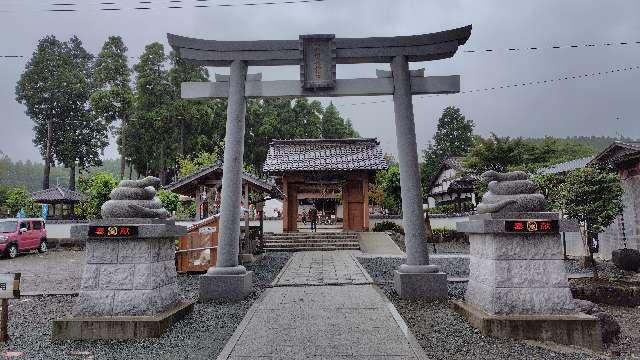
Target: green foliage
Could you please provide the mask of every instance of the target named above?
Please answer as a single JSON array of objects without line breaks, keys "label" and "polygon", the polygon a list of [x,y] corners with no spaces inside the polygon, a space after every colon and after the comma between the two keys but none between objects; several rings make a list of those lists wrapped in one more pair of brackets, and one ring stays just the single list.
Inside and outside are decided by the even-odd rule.
[{"label": "green foliage", "polygon": [[400,171],[398,164],[388,166],[390,167],[386,170],[382,170],[377,173],[375,180],[375,186],[378,187],[377,191],[383,194],[381,206],[386,209],[393,211],[391,212],[399,213],[401,209],[401,203]]},{"label": "green foliage", "polygon": [[[5,174],[0,174],[0,185],[13,186],[24,186],[28,191],[33,192],[41,189],[42,186],[40,177],[42,176],[44,164],[30,161],[21,161],[13,162],[7,158],[5,164],[7,169]],[[108,172],[117,177],[119,174],[119,160],[105,159],[100,166],[90,168],[84,173]],[[53,167],[51,170],[51,179],[57,180],[53,183],[64,187],[68,187],[68,170],[60,167]],[[0,158],[0,168],[4,162]],[[137,172],[133,172],[134,179],[137,175]]]},{"label": "green foliage", "polygon": [[322,113],[321,124],[321,137],[325,139],[331,139],[352,138],[359,137],[358,133],[354,130],[350,121],[342,118],[333,103],[330,103],[330,105],[326,107]]},{"label": "green foliage", "polygon": [[459,232],[453,229],[443,228],[433,228],[432,231],[433,235],[430,240],[437,243],[448,242],[468,242],[468,234]]},{"label": "green foliage", "polygon": [[[105,124],[111,125],[117,121],[121,121],[120,128],[115,131],[118,136],[117,142],[120,147],[120,153],[123,153],[122,144],[127,142],[122,139],[126,136],[126,121],[132,117],[133,109],[134,95],[130,85],[130,77],[131,71],[128,66],[127,49],[121,37],[117,36],[111,36],[106,41],[97,57],[95,69],[93,74],[94,80],[98,88],[91,96],[90,100],[95,113]],[[124,168],[120,168],[119,172],[120,178],[124,177]]]},{"label": "green foliage", "polygon": [[429,210],[429,214],[456,214],[462,212],[472,211],[475,208],[471,202],[463,202],[461,205],[462,208],[459,211],[457,204],[444,204],[438,205],[430,209]]},{"label": "green foliage", "polygon": [[[77,165],[81,170],[100,163],[100,153],[108,144],[108,124],[95,117],[91,109],[89,98],[95,86],[92,80],[93,56],[84,49],[80,40],[75,36],[63,43],[52,36],[46,36],[39,41],[37,48],[17,83],[15,90],[16,101],[26,106],[26,113],[34,123],[34,144],[39,148],[45,162],[43,188],[49,187],[49,168],[56,161],[73,170]],[[70,188],[74,187],[76,181],[71,181]],[[72,180],[76,171],[70,171]]]},{"label": "green foliage", "polygon": [[36,217],[40,216],[40,206],[34,202],[30,193],[23,187],[16,187],[8,189],[6,196],[5,207],[8,212],[8,215],[14,217],[20,210],[24,210],[28,218],[29,217]]},{"label": "green foliage", "polygon": [[178,209],[180,202],[179,198],[179,194],[175,193],[165,190],[158,191],[158,196],[164,208],[171,213],[176,212]]},{"label": "green foliage", "polygon": [[473,173],[478,174],[488,170],[502,171],[522,170],[531,173],[540,168],[567,161],[592,155],[594,150],[584,144],[574,143],[570,141],[549,137],[539,140],[532,141],[522,138],[499,137],[492,133],[489,138],[475,137],[473,144],[463,162],[466,168]]},{"label": "green foliage", "polygon": [[194,219],[196,216],[196,205],[194,201],[190,201],[185,203],[181,202],[178,205],[176,213],[176,218],[181,219]]},{"label": "green foliage", "polygon": [[100,211],[101,207],[109,198],[110,192],[118,185],[118,181],[113,174],[104,172],[98,172],[93,174],[80,176],[78,184],[78,189],[86,195],[87,199],[79,204],[75,208],[75,213],[80,217],[90,219],[95,219],[100,218]]},{"label": "green foliage", "polygon": [[438,122],[436,133],[434,134],[433,143],[429,143],[423,154],[424,161],[420,168],[424,193],[426,194],[429,181],[435,174],[441,162],[448,157],[457,157],[465,155],[474,140],[472,135],[474,126],[473,120],[467,120],[458,108],[450,106],[445,108]]},{"label": "green foliage", "polygon": [[215,163],[218,159],[218,155],[216,154],[203,151],[199,153],[194,157],[184,157],[178,159],[178,168],[179,166],[178,174],[179,178],[185,177],[197,172],[202,169]]},{"label": "green foliage", "polygon": [[373,228],[372,231],[376,232],[380,232],[391,231],[402,234],[404,234],[404,230],[402,226],[391,221],[381,221],[383,222],[376,223]]},{"label": "green foliage", "polygon": [[549,194],[550,204],[554,210],[560,211],[570,218],[586,223],[588,231],[598,233],[604,231],[623,210],[623,204],[622,200],[623,190],[617,175],[597,168],[588,167],[568,172],[564,178],[543,176],[536,177],[536,182],[541,185],[541,192]]},{"label": "green foliage", "polygon": [[544,195],[546,199],[548,208],[558,211],[562,211],[562,196],[560,189],[565,181],[565,176],[558,174],[537,174],[531,177],[531,180],[535,182],[540,193]]},{"label": "green foliage", "polygon": [[475,174],[480,174],[488,170],[494,170],[500,172],[505,172],[512,165],[520,164],[526,153],[532,150],[533,146],[527,144],[520,138],[512,139],[508,137],[499,137],[493,133],[490,137],[485,139],[479,136],[474,137],[474,142],[467,155],[463,161],[466,168]]}]

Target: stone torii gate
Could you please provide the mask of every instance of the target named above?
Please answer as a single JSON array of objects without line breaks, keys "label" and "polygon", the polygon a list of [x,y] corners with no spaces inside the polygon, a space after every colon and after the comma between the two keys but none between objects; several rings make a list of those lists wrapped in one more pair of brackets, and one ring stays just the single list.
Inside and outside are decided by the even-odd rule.
[{"label": "stone torii gate", "polygon": [[[409,63],[450,58],[468,39],[472,31],[470,26],[429,34],[411,36],[356,38],[335,38],[333,34],[302,35],[296,40],[228,41],[203,40],[167,34],[169,43],[184,61],[191,64],[210,66],[230,66],[230,76],[216,75],[216,82],[182,82],[182,98],[190,99],[228,98],[223,174],[223,184],[217,264],[200,278],[200,300],[244,298],[252,290],[252,274],[238,263],[241,184],[245,127],[246,97],[323,97],[393,95],[400,174],[403,221],[405,235],[407,262],[399,267],[394,276],[394,286],[400,297],[447,298],[446,274],[440,272],[437,266],[429,265],[424,222],[412,99],[412,94],[439,94],[456,93],[460,91],[459,75],[445,76],[424,76],[424,69],[409,71]],[[357,63],[391,63],[391,71],[377,71],[377,78],[336,79],[336,64],[353,64]],[[278,66],[283,65],[300,65],[300,80],[284,81],[261,81],[261,74],[247,74],[247,66]]]}]

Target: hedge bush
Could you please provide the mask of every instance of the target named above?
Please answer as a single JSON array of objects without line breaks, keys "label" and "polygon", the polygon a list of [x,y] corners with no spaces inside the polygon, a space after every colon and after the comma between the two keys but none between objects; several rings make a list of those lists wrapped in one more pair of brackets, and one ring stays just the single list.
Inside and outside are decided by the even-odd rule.
[{"label": "hedge bush", "polygon": [[404,230],[402,226],[391,221],[381,221],[383,222],[376,223],[373,228],[374,233],[375,232],[379,232],[392,231],[397,233],[404,234]]}]

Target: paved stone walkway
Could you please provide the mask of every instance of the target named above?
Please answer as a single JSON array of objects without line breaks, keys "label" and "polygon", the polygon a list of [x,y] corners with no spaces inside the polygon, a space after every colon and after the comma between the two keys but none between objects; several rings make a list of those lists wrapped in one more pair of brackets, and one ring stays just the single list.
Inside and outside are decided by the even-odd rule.
[{"label": "paved stone walkway", "polygon": [[[267,289],[263,295],[252,307],[217,359],[426,359],[424,353],[391,303],[372,285],[352,285],[352,278],[360,276],[368,276],[349,252],[303,252],[295,254],[276,280],[281,279],[299,280],[304,285],[282,286]],[[306,286],[305,281],[320,278],[311,274],[337,274],[337,279],[344,279],[342,283],[331,283],[336,286]]]},{"label": "paved stone walkway", "polygon": [[356,252],[348,251],[305,251],[294,254],[274,281],[272,286],[328,285],[351,284],[370,284],[374,282],[362,267],[359,262],[354,259],[352,254]]}]

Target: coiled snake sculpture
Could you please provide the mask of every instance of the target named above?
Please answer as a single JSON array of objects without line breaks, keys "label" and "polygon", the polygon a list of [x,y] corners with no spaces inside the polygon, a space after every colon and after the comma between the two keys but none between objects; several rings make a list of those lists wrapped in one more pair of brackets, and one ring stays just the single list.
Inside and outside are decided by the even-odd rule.
[{"label": "coiled snake sculpture", "polygon": [[111,191],[109,201],[105,202],[101,208],[102,218],[156,218],[165,219],[170,217],[170,213],[163,207],[161,202],[156,196],[156,192],[155,188],[160,185],[160,179],[150,176],[140,180],[122,180],[116,188]]},{"label": "coiled snake sculpture", "polygon": [[531,181],[525,172],[519,171],[504,173],[493,171],[488,171],[481,175],[482,179],[488,182],[488,187],[489,191],[484,194],[481,203],[476,207],[477,213],[496,213],[519,212],[535,212],[544,211],[546,206],[546,201],[544,195],[538,193],[535,183]]}]

